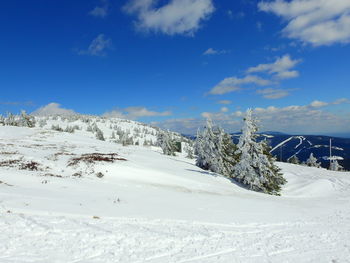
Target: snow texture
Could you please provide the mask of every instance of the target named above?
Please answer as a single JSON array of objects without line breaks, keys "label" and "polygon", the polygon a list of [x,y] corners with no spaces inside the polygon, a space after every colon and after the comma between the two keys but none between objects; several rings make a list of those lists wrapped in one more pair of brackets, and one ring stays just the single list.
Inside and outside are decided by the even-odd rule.
[{"label": "snow texture", "polygon": [[[42,128],[0,127],[0,263],[25,262],[82,262],[86,263],[99,262],[196,262],[200,263],[243,262],[348,262],[350,257],[350,173],[338,172],[283,163],[279,163],[288,182],[282,189],[282,196],[272,196],[247,190],[220,175],[202,170],[194,165],[194,160],[187,159],[183,155],[165,156],[159,147],[123,146],[110,141],[100,141],[83,129],[72,133],[60,132]],[[87,162],[81,161],[69,166],[72,161],[90,153],[115,155],[123,160]],[[104,125],[98,125],[108,139],[110,135]],[[96,173],[103,173],[104,177],[97,177]]]}]

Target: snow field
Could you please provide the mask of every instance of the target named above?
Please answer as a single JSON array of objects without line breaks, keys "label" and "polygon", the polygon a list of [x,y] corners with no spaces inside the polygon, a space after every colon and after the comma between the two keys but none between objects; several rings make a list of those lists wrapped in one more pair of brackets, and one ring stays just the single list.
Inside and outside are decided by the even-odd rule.
[{"label": "snow field", "polygon": [[[17,167],[0,166],[0,262],[178,262],[350,262],[350,173],[332,172],[322,169],[279,163],[288,182],[283,188],[282,196],[271,196],[246,190],[233,182],[216,174],[204,171],[195,166],[193,161],[180,156],[174,157],[164,156],[157,147],[122,146],[111,142],[100,141],[80,133],[71,134],[36,128],[0,127],[0,162],[7,160],[33,161],[39,163],[39,170],[22,170]],[[116,153],[128,161],[100,162],[88,164],[82,162],[75,166],[66,166],[70,159],[88,153]],[[105,174],[101,179],[96,176],[97,171]],[[72,176],[81,171],[82,177]]]}]

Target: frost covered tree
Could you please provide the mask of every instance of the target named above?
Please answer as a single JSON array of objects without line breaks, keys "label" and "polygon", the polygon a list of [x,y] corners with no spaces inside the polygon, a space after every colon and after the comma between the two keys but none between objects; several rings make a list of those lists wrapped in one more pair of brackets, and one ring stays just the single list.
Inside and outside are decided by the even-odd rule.
[{"label": "frost covered tree", "polygon": [[229,176],[232,172],[235,161],[235,152],[236,148],[232,141],[231,137],[225,133],[223,129],[217,126],[214,128],[212,122],[209,118],[205,127],[202,131],[200,130],[197,131],[197,137],[194,146],[194,150],[196,157],[196,165],[201,168],[205,170],[209,170],[213,172],[219,173],[225,176]]},{"label": "frost covered tree", "polygon": [[164,154],[166,155],[175,156],[176,144],[172,137],[172,134],[168,131],[160,131],[157,136],[157,145],[162,148]]},{"label": "frost covered tree", "polygon": [[101,130],[96,126],[98,128],[95,129],[96,133],[96,139],[103,141],[105,141],[104,135],[102,131],[103,130]]},{"label": "frost covered tree", "polygon": [[300,162],[299,158],[295,155],[294,155],[287,160],[287,161],[292,164],[300,164]]},{"label": "frost covered tree", "polygon": [[34,117],[27,114],[25,110],[21,111],[21,113],[19,123],[20,126],[32,128],[35,127],[35,119]]},{"label": "frost covered tree", "polygon": [[259,143],[256,141],[258,128],[258,121],[253,115],[252,109],[248,109],[245,117],[241,135],[239,139],[238,148],[236,152],[239,156],[238,162],[235,166],[231,176],[241,183],[248,186],[251,190],[264,192],[269,194],[278,195],[281,189],[281,186],[287,182],[280,173],[280,169],[274,164],[275,159],[269,153],[269,148],[265,140]]},{"label": "frost covered tree", "polygon": [[206,125],[203,130],[197,129],[197,135],[194,147],[194,152],[197,157],[196,160],[196,165],[201,168],[205,170],[209,170],[215,172],[216,172],[216,168],[214,163],[217,162],[216,158],[218,157],[219,153],[218,147],[215,145],[215,141],[214,134],[212,128],[212,123],[210,119],[208,119]]},{"label": "frost covered tree", "polygon": [[310,167],[315,167],[320,168],[321,166],[321,164],[317,162],[317,158],[314,157],[313,153],[311,153],[309,157],[306,161],[306,165]]},{"label": "frost covered tree", "polygon": [[331,165],[330,163],[330,167],[329,169],[333,171],[339,171],[343,170],[343,167],[339,164],[337,160],[332,160]]},{"label": "frost covered tree", "polygon": [[110,138],[110,139],[115,140],[117,138],[115,136],[115,132],[113,130]]},{"label": "frost covered tree", "polygon": [[5,119],[1,114],[0,117],[0,125],[5,126]]},{"label": "frost covered tree", "polygon": [[12,115],[14,114],[8,112],[7,115],[7,117],[5,119],[5,125],[10,126],[18,126],[18,121],[16,119],[15,115]]}]

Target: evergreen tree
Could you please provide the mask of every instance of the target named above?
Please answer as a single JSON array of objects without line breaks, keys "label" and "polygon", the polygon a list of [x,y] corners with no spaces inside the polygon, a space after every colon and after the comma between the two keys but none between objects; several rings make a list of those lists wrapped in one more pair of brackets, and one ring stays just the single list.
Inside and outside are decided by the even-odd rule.
[{"label": "evergreen tree", "polygon": [[102,131],[96,126],[96,130],[95,128],[96,132],[96,139],[103,141],[105,141],[104,135]]},{"label": "evergreen tree", "polygon": [[253,113],[251,109],[248,109],[245,117],[241,135],[239,139],[238,148],[236,152],[239,156],[238,163],[235,165],[232,177],[243,184],[248,186],[251,190],[264,192],[270,194],[278,195],[281,189],[281,185],[285,184],[286,182],[281,173],[279,168],[274,163],[275,160],[269,152],[270,149],[266,141],[256,142],[258,127],[257,119],[253,117]]},{"label": "evergreen tree", "polygon": [[287,160],[287,161],[292,164],[300,164],[300,162],[299,158],[295,155],[294,155]]},{"label": "evergreen tree", "polygon": [[210,119],[208,119],[205,127],[202,131],[198,129],[197,133],[197,137],[195,143],[195,153],[197,156],[196,161],[196,165],[201,168],[205,170],[209,170],[215,172],[216,172],[216,168],[214,162],[216,162],[216,158],[218,157],[218,150],[216,146],[215,147],[215,142],[214,135],[212,129],[212,123]]},{"label": "evergreen tree", "polygon": [[14,114],[8,112],[7,114],[7,118],[5,118],[5,125],[10,126],[18,126],[18,122],[16,120],[15,115],[12,115]]},{"label": "evergreen tree", "polygon": [[317,158],[314,157],[312,152],[309,157],[306,161],[306,165],[310,167],[315,167],[320,168],[321,166],[321,164],[317,162]]},{"label": "evergreen tree", "polygon": [[225,133],[223,129],[219,127],[213,127],[212,123],[209,118],[205,127],[203,131],[197,130],[197,136],[194,147],[195,153],[197,157],[196,161],[196,165],[201,168],[205,170],[209,170],[213,172],[219,173],[225,176],[228,176],[232,173],[233,167],[235,164],[235,153],[236,147],[233,143],[231,137]]},{"label": "evergreen tree", "polygon": [[20,126],[32,128],[35,127],[35,119],[34,117],[27,114],[26,111],[23,110],[21,113],[20,118],[19,124]]},{"label": "evergreen tree", "polygon": [[172,136],[169,131],[161,131],[158,133],[157,140],[157,145],[162,148],[164,154],[166,155],[175,156],[176,143],[175,142],[172,138]]},{"label": "evergreen tree", "polygon": [[0,125],[5,126],[5,119],[1,114],[0,117]]},{"label": "evergreen tree", "polygon": [[339,164],[337,160],[332,160],[330,166],[330,168],[329,169],[333,171],[339,171],[343,170],[343,167]]}]

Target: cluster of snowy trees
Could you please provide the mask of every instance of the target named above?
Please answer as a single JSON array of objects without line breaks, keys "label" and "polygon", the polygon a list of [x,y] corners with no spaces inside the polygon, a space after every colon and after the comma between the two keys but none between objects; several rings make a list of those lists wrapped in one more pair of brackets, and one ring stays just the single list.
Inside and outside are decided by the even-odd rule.
[{"label": "cluster of snowy trees", "polygon": [[213,126],[212,122],[208,119],[206,127],[202,130],[198,130],[194,147],[194,151],[197,157],[195,164],[203,169],[218,173],[235,180],[247,186],[249,189],[275,195],[279,195],[282,185],[286,183],[279,169],[274,163],[275,159],[270,153],[270,148],[266,141],[257,142],[258,121],[253,115],[252,109],[248,109],[245,117],[241,135],[237,145],[234,144],[230,135],[224,132],[222,128],[218,126]]},{"label": "cluster of snowy trees", "polygon": [[28,127],[31,128],[35,127],[36,122],[34,117],[30,115],[27,114],[26,111],[22,111],[20,115],[15,115],[11,113],[8,113],[6,117],[0,115],[0,125],[24,127]]},{"label": "cluster of snowy trees", "polygon": [[[290,163],[294,164],[298,164],[310,167],[322,168],[321,163],[317,161],[319,160],[313,155],[315,154],[311,153],[308,159],[304,162],[300,162],[299,158],[295,155],[294,155],[287,160]],[[329,170],[336,171],[342,171],[343,169],[343,168],[338,162],[335,158],[334,160],[331,160],[330,163]]]}]

